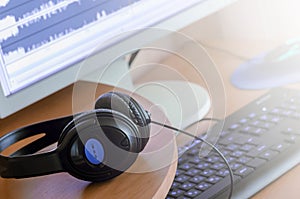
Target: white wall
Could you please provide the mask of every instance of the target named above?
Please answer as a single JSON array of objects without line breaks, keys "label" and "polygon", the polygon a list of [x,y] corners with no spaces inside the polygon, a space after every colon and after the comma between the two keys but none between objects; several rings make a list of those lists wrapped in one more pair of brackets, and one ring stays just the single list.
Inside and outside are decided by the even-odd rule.
[{"label": "white wall", "polygon": [[[236,0],[238,1],[217,12],[208,16],[185,28],[181,31],[196,40],[208,45],[205,47],[213,47],[243,59],[249,59],[261,53],[272,49],[282,44],[288,40],[293,38],[300,37],[300,0]],[[155,63],[160,63],[167,56],[159,52],[150,52],[150,54],[145,53],[144,55],[138,56],[137,63],[144,63],[150,60]],[[170,48],[177,48],[181,45],[175,45],[177,42],[169,38]],[[144,75],[137,74],[133,79],[135,80]]]},{"label": "white wall", "polygon": [[240,0],[235,3],[220,11],[186,28],[185,31],[193,36],[202,40],[205,39],[214,39],[218,38],[240,40],[260,40],[283,41],[287,40],[288,38],[299,37],[300,35],[300,0]]}]

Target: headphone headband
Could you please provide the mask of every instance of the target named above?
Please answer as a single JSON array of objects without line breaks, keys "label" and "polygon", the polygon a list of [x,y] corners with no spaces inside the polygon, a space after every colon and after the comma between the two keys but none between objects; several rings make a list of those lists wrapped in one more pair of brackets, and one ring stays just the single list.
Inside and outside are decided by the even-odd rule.
[{"label": "headphone headband", "polygon": [[62,167],[59,160],[57,151],[48,152],[34,155],[33,154],[45,148],[50,145],[55,143],[58,139],[62,130],[73,118],[73,116],[69,116],[61,118],[43,122],[31,125],[15,130],[0,138],[0,153],[4,151],[8,147],[26,138],[34,136],[40,134],[44,133],[46,135],[41,138],[27,145],[15,152],[9,156],[0,155],[0,175],[3,177],[11,178],[9,177],[19,178],[53,173],[55,171],[62,171]]}]

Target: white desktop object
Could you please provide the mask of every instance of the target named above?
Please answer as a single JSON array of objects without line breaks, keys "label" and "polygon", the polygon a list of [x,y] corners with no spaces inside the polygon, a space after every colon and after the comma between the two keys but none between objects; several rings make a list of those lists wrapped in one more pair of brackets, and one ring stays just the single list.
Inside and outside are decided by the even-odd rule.
[{"label": "white desktop object", "polygon": [[[26,4],[39,4],[37,1],[14,1],[12,0],[0,5],[0,64],[1,68],[0,73],[1,86],[0,91],[0,118],[3,118],[77,81],[77,73],[80,67],[81,61],[87,58],[96,64],[92,66],[84,73],[89,74],[104,67],[109,61],[133,45],[141,47],[145,44],[150,43],[164,36],[165,35],[153,35],[150,37],[145,37],[142,32],[137,32],[133,35],[114,40],[114,35],[124,31],[133,30],[139,28],[154,27],[176,31],[212,13],[221,9],[236,0],[192,0],[184,2],[180,0],[172,1],[165,0],[161,1],[143,0],[137,0],[132,2],[136,2],[120,11],[108,16],[106,12],[101,12],[97,17],[105,16],[105,24],[112,25],[112,21],[121,19],[115,27],[109,25],[108,29],[102,29],[104,24],[96,24],[96,26],[88,26],[83,35],[91,35],[85,41],[77,40],[82,38],[81,33],[73,32],[69,29],[64,32],[73,33],[66,37],[65,49],[53,42],[53,46],[46,42],[41,42],[43,49],[38,52],[39,45],[33,47],[39,55],[46,55],[44,62],[42,56],[33,56],[33,58],[42,58],[42,59],[32,65],[30,63],[35,60],[28,59],[23,63],[14,56],[17,54],[11,53],[9,58],[5,57],[3,41],[12,36],[16,36],[21,29],[30,27],[41,20],[49,20],[51,15],[59,14],[67,9],[69,5],[78,5],[87,2],[74,0],[56,1],[55,6],[52,2],[44,6],[37,5],[37,9],[33,12],[30,6],[26,7]],[[18,12],[12,13],[14,9],[8,8],[12,5],[19,8],[30,9],[18,18],[15,14],[23,14]],[[94,44],[103,42],[103,40],[107,41],[98,52],[94,52]],[[83,45],[68,46],[69,41],[80,41]],[[10,77],[13,73],[13,77],[21,77],[12,81]],[[53,50],[54,54],[49,53],[55,47],[59,47],[57,51]],[[49,37],[51,41],[61,34]],[[10,52],[23,52],[21,48],[16,48],[16,51]],[[29,63],[27,67],[31,70],[25,71],[25,63]],[[145,12],[142,10],[151,8],[151,12]],[[27,82],[30,78],[28,77],[34,77],[33,81]],[[124,4],[132,1],[123,0]],[[67,55],[60,60],[60,55]],[[122,1],[114,1],[116,5]],[[129,20],[124,24],[125,18]],[[52,70],[48,73],[46,69]],[[93,56],[88,56],[93,52]],[[110,78],[108,82],[113,82]],[[47,65],[52,63],[54,66]],[[106,1],[112,4],[112,1]],[[94,3],[98,1],[90,1]],[[34,66],[37,66],[36,71]]]},{"label": "white desktop object", "polygon": [[178,128],[183,129],[196,122],[205,116],[209,110],[211,105],[210,99],[207,91],[203,88],[198,85],[193,83],[180,80],[177,81],[173,80],[169,80],[167,81],[156,81],[148,85],[144,84],[138,86],[135,91],[142,96],[143,96],[152,102],[155,106],[159,106],[165,113],[172,125]]}]

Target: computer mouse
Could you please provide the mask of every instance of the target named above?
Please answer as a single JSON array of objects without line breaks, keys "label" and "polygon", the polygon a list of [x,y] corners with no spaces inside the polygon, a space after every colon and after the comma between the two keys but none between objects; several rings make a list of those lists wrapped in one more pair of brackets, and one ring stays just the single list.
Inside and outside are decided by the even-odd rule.
[{"label": "computer mouse", "polygon": [[231,77],[231,83],[236,87],[240,89],[264,89],[276,87],[285,85],[291,83],[300,82],[300,39],[292,42],[288,42],[268,52],[263,53],[245,62],[238,67],[233,73]]}]

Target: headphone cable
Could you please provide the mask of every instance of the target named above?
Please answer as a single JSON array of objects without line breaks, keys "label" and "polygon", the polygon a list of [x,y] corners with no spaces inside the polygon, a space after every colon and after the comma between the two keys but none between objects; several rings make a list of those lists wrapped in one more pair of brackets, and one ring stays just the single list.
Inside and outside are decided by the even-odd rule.
[{"label": "headphone cable", "polygon": [[151,123],[167,128],[168,128],[175,131],[182,133],[193,138],[197,140],[199,140],[204,143],[211,147],[212,147],[213,150],[222,158],[228,169],[230,177],[230,188],[228,196],[229,199],[231,198],[233,192],[233,188],[234,180],[233,182],[234,175],[233,177],[233,172],[226,158],[218,148],[209,142],[199,137],[195,136],[188,132],[171,126],[154,121],[151,121]]}]

